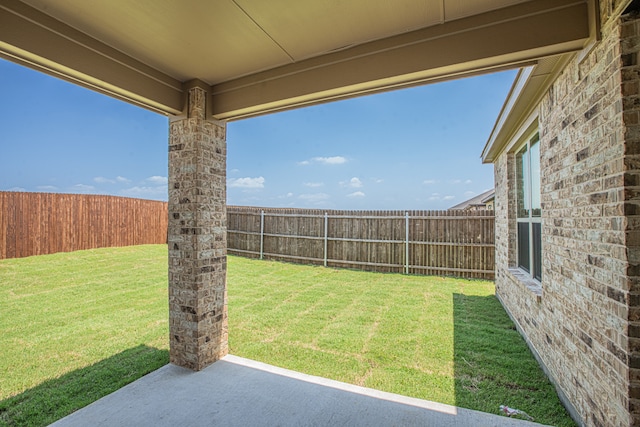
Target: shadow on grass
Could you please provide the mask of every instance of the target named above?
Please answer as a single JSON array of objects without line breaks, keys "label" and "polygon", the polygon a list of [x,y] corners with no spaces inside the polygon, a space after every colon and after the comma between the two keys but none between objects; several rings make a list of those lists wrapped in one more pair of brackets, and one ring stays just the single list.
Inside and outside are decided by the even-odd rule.
[{"label": "shadow on grass", "polygon": [[169,363],[169,355],[167,350],[161,350],[144,345],[140,345],[117,354],[92,365],[73,371],[58,378],[47,381],[18,395],[11,397],[0,402],[0,426],[45,426],[107,395],[145,375]]},{"label": "shadow on grass", "polygon": [[498,413],[500,404],[524,411],[534,418],[536,422],[558,426],[571,426],[575,425],[558,398],[554,388],[537,363],[524,340],[516,330],[514,325],[495,296],[473,296],[461,294],[453,294],[454,327],[454,346],[455,394],[457,406],[472,408],[491,413]]}]

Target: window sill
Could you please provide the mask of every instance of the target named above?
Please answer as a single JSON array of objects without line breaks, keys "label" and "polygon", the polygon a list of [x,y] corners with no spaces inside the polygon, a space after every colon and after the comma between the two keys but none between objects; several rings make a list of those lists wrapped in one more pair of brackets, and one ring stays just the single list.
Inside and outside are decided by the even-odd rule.
[{"label": "window sill", "polygon": [[520,283],[534,295],[535,295],[537,303],[541,303],[542,297],[542,287],[540,283],[529,276],[529,274],[518,268],[509,268],[508,271],[516,281]]}]

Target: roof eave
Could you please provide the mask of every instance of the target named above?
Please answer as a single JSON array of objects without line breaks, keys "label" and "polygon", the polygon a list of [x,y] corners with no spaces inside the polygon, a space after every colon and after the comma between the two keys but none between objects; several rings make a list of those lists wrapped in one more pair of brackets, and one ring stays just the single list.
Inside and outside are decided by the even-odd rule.
[{"label": "roof eave", "polygon": [[535,111],[543,96],[574,54],[569,53],[539,60],[536,65],[520,69],[487,141],[481,155],[482,163],[494,163],[515,135]]}]

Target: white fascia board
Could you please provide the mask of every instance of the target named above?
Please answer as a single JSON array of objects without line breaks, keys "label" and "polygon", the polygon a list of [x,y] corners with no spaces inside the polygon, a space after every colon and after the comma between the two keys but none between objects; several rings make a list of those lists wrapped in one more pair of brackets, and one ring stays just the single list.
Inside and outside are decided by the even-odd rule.
[{"label": "white fascia board", "polygon": [[513,132],[505,126],[508,122],[513,120],[512,114],[515,106],[521,98],[525,87],[536,66],[530,66],[520,69],[497,119],[489,138],[483,150],[481,155],[483,163],[490,163],[494,161],[497,153],[501,151],[508,142],[504,135]]}]

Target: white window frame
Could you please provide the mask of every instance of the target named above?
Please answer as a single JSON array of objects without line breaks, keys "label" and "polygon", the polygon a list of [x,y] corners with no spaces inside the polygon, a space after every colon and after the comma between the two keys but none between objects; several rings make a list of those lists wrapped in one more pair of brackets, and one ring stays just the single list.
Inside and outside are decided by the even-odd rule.
[{"label": "white window frame", "polygon": [[[521,266],[520,241],[520,237],[518,234],[518,226],[516,229],[516,252],[517,266],[519,270],[537,283],[541,285],[542,273],[542,241],[540,247],[540,275],[541,279],[536,278],[534,275],[535,255],[534,251],[533,224],[538,223],[542,228],[542,211],[538,217],[533,216],[533,203],[531,179],[531,157],[529,154],[528,159],[527,172],[523,172],[524,178],[529,180],[529,192],[524,196],[528,198],[529,213],[527,217],[520,217],[516,211],[516,220],[518,224],[523,223],[528,223],[529,238],[528,241],[529,246],[528,250],[529,256],[529,271],[527,271]],[[536,142],[540,144],[539,132],[537,128],[515,152],[517,157],[525,146],[530,154],[532,143]],[[516,206],[518,206],[519,190],[516,182]],[[517,172],[516,173],[516,179],[519,179]]]}]

